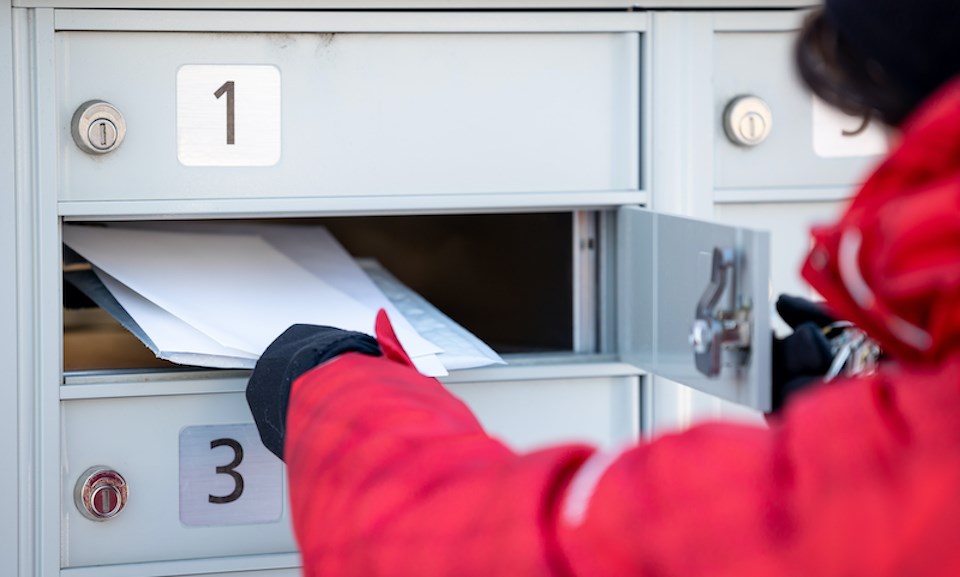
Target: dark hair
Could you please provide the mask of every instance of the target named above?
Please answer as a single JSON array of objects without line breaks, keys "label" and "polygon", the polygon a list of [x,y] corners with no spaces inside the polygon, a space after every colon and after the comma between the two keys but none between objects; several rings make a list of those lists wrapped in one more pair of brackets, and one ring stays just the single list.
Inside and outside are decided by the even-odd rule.
[{"label": "dark hair", "polygon": [[795,45],[795,61],[801,78],[816,95],[829,104],[851,115],[876,118],[890,126],[899,126],[920,101],[897,84],[876,60],[861,56],[856,49],[848,43],[825,15],[824,10],[817,10],[807,18]]}]

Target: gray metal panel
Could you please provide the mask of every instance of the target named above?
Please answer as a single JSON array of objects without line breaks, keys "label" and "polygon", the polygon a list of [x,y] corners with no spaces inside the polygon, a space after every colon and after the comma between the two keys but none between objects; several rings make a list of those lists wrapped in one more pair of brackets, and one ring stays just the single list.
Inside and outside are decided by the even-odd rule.
[{"label": "gray metal panel", "polygon": [[172,218],[218,218],[324,216],[338,216],[483,212],[492,213],[587,209],[611,207],[627,204],[646,204],[650,196],[644,191],[574,192],[547,192],[523,194],[472,194],[408,196],[376,196],[235,199],[119,200],[93,201],[64,201],[59,204],[59,213],[68,220],[116,220]]},{"label": "gray metal panel", "polygon": [[55,25],[58,31],[243,32],[327,32],[331,33],[364,32],[427,32],[454,33],[477,32],[625,32],[646,30],[649,15],[644,12],[474,12],[454,11],[432,12],[350,11],[296,12],[260,12],[255,19],[244,12],[224,12],[193,10],[77,10],[65,9],[56,11]]},{"label": "gray metal panel", "polygon": [[[18,325],[17,288],[16,267],[17,257],[14,135],[12,24],[10,1],[0,2],[0,77],[7,80],[0,84],[0,152],[0,270],[6,271],[0,280],[0,316],[6,320],[0,329],[0,392],[5,400],[0,409],[0,457],[6,465],[7,474],[0,476],[0,494],[8,495],[15,503],[21,503],[26,495],[20,493],[20,475],[10,470],[18,463],[19,430],[18,403],[20,395],[18,384]],[[20,537],[19,516],[7,513],[0,521],[0,575],[19,576]]]},{"label": "gray metal panel", "polygon": [[65,568],[59,573],[59,577],[196,577],[201,575],[209,577],[298,577],[302,575],[299,554],[276,554],[274,555],[249,555],[237,557],[206,559],[191,559],[159,562],[123,564],[104,566]]},{"label": "gray metal panel", "polygon": [[627,0],[363,0],[359,2],[348,0],[152,0],[19,0],[14,3],[19,6],[43,6],[62,8],[205,9],[338,9],[342,10],[434,9],[518,9],[531,8],[536,9],[559,8],[626,8],[634,3]]},{"label": "gray metal panel", "polygon": [[[33,258],[30,249],[32,243],[30,227],[23,222],[30,214],[25,208],[33,194],[30,160],[32,136],[28,127],[32,125],[32,77],[26,64],[31,54],[26,42],[15,41],[13,80],[14,98],[13,133],[16,138],[16,154],[13,203],[16,226],[5,229],[16,234],[15,242],[2,245],[12,253],[10,265],[14,266],[16,287],[11,295],[17,334],[10,351],[16,351],[16,362],[3,366],[14,371],[13,377],[17,387],[16,399],[19,445],[15,453],[19,479],[17,514],[19,525],[19,549],[20,572],[14,574],[25,577],[35,573],[37,539],[36,530],[37,498],[35,476],[36,393],[34,389],[34,380],[28,370],[32,362],[34,329],[31,324],[32,285],[23,278],[26,271],[23,260]],[[23,39],[28,33],[25,11],[15,10],[13,14],[14,38]]]},{"label": "gray metal panel", "polygon": [[623,361],[632,363],[640,369],[655,372],[658,341],[656,337],[658,317],[655,313],[657,254],[655,250],[655,233],[656,213],[642,209],[620,209],[618,213],[615,279],[616,283],[618,346]]},{"label": "gray metal panel", "polygon": [[[650,163],[652,180],[649,186],[651,202],[648,206],[659,212],[682,214],[708,219],[713,217],[711,192],[713,184],[713,137],[716,121],[713,108],[712,46],[716,13],[696,11],[681,12],[657,12],[652,15],[650,32],[643,37],[648,41],[651,61],[647,82],[652,93],[650,119],[652,147]],[[649,410],[644,426],[645,433],[650,435],[688,425],[693,404],[720,405],[720,399],[691,390],[661,377],[651,376],[645,380],[644,403]]]},{"label": "gray metal panel", "polygon": [[55,89],[52,66],[36,65],[53,63],[53,10],[40,9],[33,11],[14,10],[15,94],[16,176],[17,292],[19,415],[20,422],[19,465],[21,485],[19,506],[21,571],[26,575],[54,576],[59,570],[59,465],[59,406],[57,388],[60,378],[60,338],[62,325],[60,315],[60,251],[59,228],[56,210],[56,139]]},{"label": "gray metal panel", "polygon": [[650,33],[644,35],[650,60],[646,81],[651,92],[649,118],[651,146],[649,164],[651,207],[658,212],[690,215],[699,218],[709,218],[713,215],[710,193],[712,181],[711,169],[714,149],[712,138],[717,123],[712,104],[712,95],[715,78],[711,75],[714,14],[701,12],[666,12],[653,14]]},{"label": "gray metal panel", "polygon": [[819,4],[816,0],[575,0],[364,0],[359,2],[351,0],[276,0],[268,2],[261,0],[35,0],[15,0],[14,6],[65,8],[126,8],[147,9],[151,8],[222,9],[254,9],[266,7],[273,9],[342,9],[346,10],[385,9],[523,9],[527,8],[538,9],[600,9],[623,8],[657,9],[670,8],[760,8],[809,7]]},{"label": "gray metal panel", "polygon": [[[120,563],[151,562],[230,555],[275,553],[295,550],[289,526],[288,510],[281,522],[230,527],[184,527],[178,520],[178,433],[186,426],[243,423],[251,418],[241,391],[198,394],[75,399],[63,402],[63,565],[68,568]],[[540,380],[550,369],[537,371],[537,380],[500,380],[478,383],[461,381],[450,385],[452,391],[467,402],[490,431],[522,450],[563,441],[582,441],[612,448],[635,439],[638,433],[638,386],[636,376],[597,376]],[[73,486],[82,471],[95,464],[108,465],[123,474],[131,490],[128,505],[115,519],[99,523],[84,519],[73,506]],[[240,381],[230,380],[219,389],[235,389]],[[86,389],[92,385],[74,385]]]},{"label": "gray metal panel", "polygon": [[449,385],[451,391],[470,406],[487,431],[505,441],[518,450],[530,450],[564,442],[584,442],[607,448],[618,447],[637,439],[639,432],[639,384],[636,376],[622,377],[601,376],[589,378],[558,378],[552,381],[508,381],[477,383],[460,383]]},{"label": "gray metal panel", "polygon": [[[244,396],[240,393],[118,398],[63,401],[64,454],[61,496],[63,504],[63,566],[71,567],[251,554],[296,552],[285,497],[281,521],[253,524],[200,527],[181,525],[179,498],[179,433],[186,427],[207,425],[253,423]],[[74,485],[83,471],[94,465],[107,465],[123,475],[129,487],[130,495],[127,505],[115,518],[102,522],[89,521],[81,516],[74,504]]]},{"label": "gray metal panel", "polygon": [[[638,146],[638,33],[551,34],[215,34],[159,34],[58,32],[61,201],[292,198],[344,196],[382,196],[569,191],[602,191],[636,189]],[[185,64],[271,64],[279,67],[282,80],[282,157],[275,166],[235,168],[184,166],[177,160],[176,80],[178,68]],[[126,118],[128,134],[118,150],[95,159],[76,148],[66,129],[76,107],[88,99],[105,99],[118,107]],[[110,54],[111,75],[101,74],[102,55]]]},{"label": "gray metal panel", "polygon": [[[209,370],[205,369],[155,370],[141,371],[111,370],[67,373],[60,391],[61,400],[76,400],[119,397],[172,396],[195,394],[214,394],[244,392],[250,371],[242,370]],[[505,355],[506,365],[455,371],[439,379],[444,385],[514,382],[558,381],[564,379],[584,379],[638,376],[636,368],[618,361],[611,355],[561,354],[548,356],[530,354],[526,355]]]},{"label": "gray metal panel", "polygon": [[[621,306],[621,352],[623,359],[658,375],[718,397],[760,410],[768,410],[770,405],[770,327],[768,294],[769,272],[769,237],[767,233],[746,230],[680,217],[652,213],[636,207],[620,208],[618,228],[621,233],[618,248],[622,288],[619,294]],[[730,357],[724,355],[724,366],[718,378],[709,378],[696,370],[693,351],[688,340],[697,305],[710,279],[711,256],[715,247],[740,249],[743,260],[735,275],[744,304],[751,307],[751,351],[745,368],[731,366]]]},{"label": "gray metal panel", "polygon": [[[714,39],[715,114],[721,121],[725,106],[736,96],[748,94],[760,97],[767,102],[773,114],[773,129],[768,139],[755,147],[743,147],[731,143],[718,121],[714,135],[715,151],[715,186],[719,189],[733,189],[749,196],[749,190],[787,188],[790,195],[797,199],[796,189],[807,187],[843,189],[860,181],[878,157],[821,158],[815,154],[813,146],[813,128],[812,95],[801,84],[796,75],[792,57],[792,49],[801,14],[781,16],[770,24],[771,31],[759,31],[751,19],[757,17],[761,24],[770,19],[768,14],[722,14],[721,29],[736,29],[735,20],[742,19],[744,28],[754,31],[718,31]],[[793,29],[784,29],[782,22],[785,18],[794,22]],[[736,192],[726,192],[724,199],[735,200]]]},{"label": "gray metal panel", "polygon": [[[721,11],[706,13],[712,20],[713,30],[717,32],[774,32],[779,31],[794,32],[799,29],[806,17],[810,14],[811,10],[769,10],[764,12]],[[819,1],[812,4],[820,4]]]},{"label": "gray metal panel", "polygon": [[821,3],[817,0],[646,0],[634,3],[638,8],[653,9],[675,8],[686,9],[702,8],[707,9],[746,8],[759,8],[766,9],[811,7]]}]

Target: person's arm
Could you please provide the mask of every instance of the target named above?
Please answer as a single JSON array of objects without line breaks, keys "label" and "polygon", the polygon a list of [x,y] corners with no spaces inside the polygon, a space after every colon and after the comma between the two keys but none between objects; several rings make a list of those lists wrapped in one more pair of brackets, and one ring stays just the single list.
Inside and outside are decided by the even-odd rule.
[{"label": "person's arm", "polygon": [[690,577],[752,577],[785,575],[784,563],[794,535],[791,492],[788,478],[792,471],[788,459],[776,457],[777,435],[762,429],[741,425],[715,423],[696,426],[681,433],[668,435],[633,447],[604,461],[599,455],[594,463],[588,461],[572,482],[570,493],[560,513],[559,538],[577,575],[595,577],[638,575]]},{"label": "person's arm", "polygon": [[287,416],[284,457],[287,464],[293,522],[307,575],[353,577],[579,576],[592,577],[639,575],[696,577],[782,575],[796,567],[822,568],[812,558],[831,537],[820,533],[843,521],[856,523],[857,492],[842,486],[821,461],[853,474],[863,474],[862,454],[872,455],[870,442],[844,426],[853,414],[860,428],[885,439],[883,420],[875,418],[868,393],[830,389],[827,395],[813,395],[785,413],[773,430],[730,424],[702,425],[618,452],[598,452],[587,446],[568,445],[520,455],[486,434],[469,409],[434,379],[423,377],[413,369],[383,317],[377,326],[382,358],[349,352],[311,369],[294,381]]},{"label": "person's arm", "polygon": [[457,577],[509,575],[536,576],[572,575],[556,540],[556,515],[569,478],[592,451],[584,446],[564,446],[520,456],[486,433],[468,408],[435,380],[421,376],[411,366],[383,316],[378,323],[378,337],[386,356],[377,358],[350,352],[309,371],[294,382],[290,396],[284,455],[287,466],[294,526],[307,575],[350,577],[403,576]]}]

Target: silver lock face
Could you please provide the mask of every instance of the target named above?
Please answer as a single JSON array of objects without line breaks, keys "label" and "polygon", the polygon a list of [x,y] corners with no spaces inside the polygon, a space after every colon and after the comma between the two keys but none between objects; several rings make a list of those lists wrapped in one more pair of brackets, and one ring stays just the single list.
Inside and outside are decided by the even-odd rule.
[{"label": "silver lock face", "polygon": [[[688,340],[694,351],[695,366],[699,372],[711,378],[720,376],[725,355],[737,357],[737,364],[741,365],[746,361],[751,345],[750,318],[750,308],[739,304],[735,271],[742,257],[737,249],[714,247],[711,268],[711,279],[696,307],[695,318]],[[730,301],[724,307],[720,300],[725,293]]]},{"label": "silver lock face", "polygon": [[81,475],[76,484],[74,493],[75,503],[82,516],[94,521],[106,521],[116,516],[125,506],[128,496],[128,487],[123,477],[117,472],[105,466],[95,466],[88,469]]},{"label": "silver lock face", "polygon": [[92,100],[84,103],[74,113],[71,124],[71,130],[74,141],[81,150],[90,154],[104,154],[112,151],[119,147],[124,138],[126,130],[125,121],[122,114],[112,105],[106,102],[97,100]]},{"label": "silver lock face", "polygon": [[772,113],[765,101],[755,96],[746,95],[735,98],[728,104],[724,112],[724,129],[728,138],[735,144],[742,146],[756,146],[763,142],[770,134],[773,122]]}]

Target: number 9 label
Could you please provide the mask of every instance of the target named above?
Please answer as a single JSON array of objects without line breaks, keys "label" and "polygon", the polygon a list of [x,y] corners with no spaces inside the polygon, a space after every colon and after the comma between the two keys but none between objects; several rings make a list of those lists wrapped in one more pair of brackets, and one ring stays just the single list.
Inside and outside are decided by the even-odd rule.
[{"label": "number 9 label", "polygon": [[233,525],[273,522],[280,519],[283,510],[282,463],[261,444],[255,425],[251,424],[193,426],[181,430],[179,442],[180,488],[180,520],[185,526]]},{"label": "number 9 label", "polygon": [[281,80],[279,68],[269,65],[183,65],[177,71],[177,140],[179,161],[185,166],[273,166],[279,161],[281,154]]},{"label": "number 9 label", "polygon": [[814,96],[812,109],[813,129],[813,151],[822,158],[862,157],[886,154],[888,148],[887,136],[879,121],[872,121],[868,118],[853,117],[843,113]]}]

